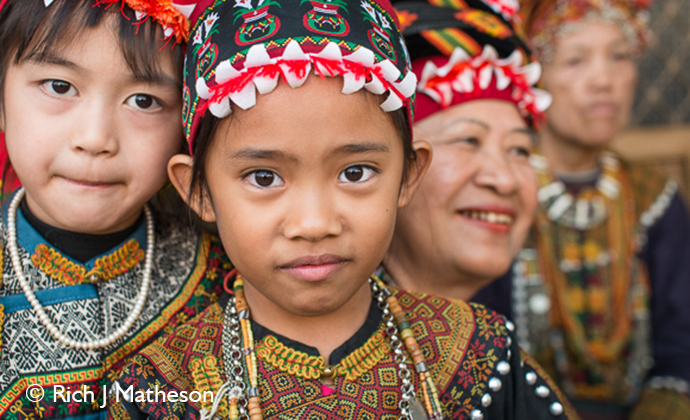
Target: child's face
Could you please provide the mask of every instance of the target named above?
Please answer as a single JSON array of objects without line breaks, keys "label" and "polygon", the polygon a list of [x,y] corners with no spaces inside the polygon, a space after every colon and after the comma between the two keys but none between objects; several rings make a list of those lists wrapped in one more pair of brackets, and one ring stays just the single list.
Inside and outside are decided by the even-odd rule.
[{"label": "child's face", "polygon": [[367,93],[345,95],[341,93],[342,79],[311,76],[303,87],[294,90],[283,83],[272,93],[258,98],[257,106],[247,111],[239,110],[221,122],[209,151],[206,172],[212,203],[206,218],[216,220],[226,251],[250,287],[261,293],[263,301],[295,315],[314,316],[329,314],[342,307],[366,284],[366,280],[381,261],[392,237],[397,207],[407,200],[406,192],[399,196],[403,168],[403,149],[401,140],[389,117],[380,109],[378,99]]},{"label": "child's face", "polygon": [[181,98],[179,82],[171,60],[161,60],[160,80],[148,81],[137,79],[128,66],[121,52],[113,18],[109,18],[96,28],[85,31],[70,44],[41,59],[29,59],[17,65],[10,65],[5,81],[3,126],[11,162],[25,188],[29,208],[40,220],[55,227],[71,231],[99,234],[125,229],[137,219],[143,206],[165,183],[167,162],[181,147]]}]

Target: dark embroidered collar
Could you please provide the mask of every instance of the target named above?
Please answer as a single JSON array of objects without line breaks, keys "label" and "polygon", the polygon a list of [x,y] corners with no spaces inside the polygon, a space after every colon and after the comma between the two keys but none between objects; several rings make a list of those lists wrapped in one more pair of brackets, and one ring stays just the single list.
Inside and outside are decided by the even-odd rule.
[{"label": "dark embroidered collar", "polygon": [[41,221],[29,211],[26,200],[23,200],[20,205],[20,210],[27,221],[45,240],[62,253],[83,264],[84,263],[115,248],[131,236],[132,236],[144,221],[143,213],[139,218],[132,226],[120,231],[103,235],[96,235],[73,232],[56,228],[49,225]]},{"label": "dark embroidered collar", "polygon": [[[382,321],[382,312],[378,306],[376,301],[372,300],[368,314],[364,323],[354,335],[333,351],[329,358],[328,365],[336,365],[343,359],[351,353],[364,345],[367,340],[379,329]],[[316,348],[285,337],[268,329],[254,321],[251,323],[254,336],[256,342],[260,341],[268,335],[273,335],[284,345],[312,356],[319,356],[319,352]],[[219,300],[219,304],[224,310],[228,302],[231,294],[225,293]]]}]

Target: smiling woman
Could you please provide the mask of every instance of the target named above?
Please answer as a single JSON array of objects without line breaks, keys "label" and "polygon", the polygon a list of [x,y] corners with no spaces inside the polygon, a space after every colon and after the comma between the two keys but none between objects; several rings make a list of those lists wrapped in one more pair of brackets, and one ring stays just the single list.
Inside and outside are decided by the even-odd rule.
[{"label": "smiling woman", "polygon": [[[539,63],[526,64],[527,49],[513,31],[510,11],[504,11],[506,16],[480,1],[467,3],[472,6],[461,13],[449,8],[437,8],[423,3],[404,3],[399,6],[401,15],[416,17],[405,31],[408,38],[415,71],[421,79],[414,129],[415,139],[428,141],[433,146],[434,158],[426,176],[407,208],[400,210],[394,238],[384,263],[389,279],[405,288],[469,301],[484,286],[507,271],[527,236],[537,205],[536,176],[528,161],[536,138],[533,127],[550,101],[548,95],[532,87],[540,75]],[[485,27],[481,22],[495,22],[494,27]]]}]

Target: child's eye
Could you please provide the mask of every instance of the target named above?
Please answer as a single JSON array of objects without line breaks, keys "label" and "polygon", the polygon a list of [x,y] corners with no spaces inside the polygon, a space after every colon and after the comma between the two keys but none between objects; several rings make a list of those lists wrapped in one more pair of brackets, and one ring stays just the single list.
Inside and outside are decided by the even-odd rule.
[{"label": "child's eye", "polygon": [[163,107],[160,104],[157,99],[150,95],[142,94],[136,94],[128,98],[126,102],[129,106],[142,110],[147,111],[154,111]]},{"label": "child's eye", "polygon": [[77,92],[73,85],[68,82],[60,80],[46,80],[41,85],[45,91],[51,95],[55,96],[64,97],[71,97],[76,96]]},{"label": "child's eye", "polygon": [[361,165],[356,165],[347,168],[339,174],[338,182],[348,183],[363,182],[368,180],[374,175],[375,171],[373,168],[367,166]]},{"label": "child's eye", "polygon": [[280,187],[284,186],[284,182],[280,176],[275,173],[271,171],[263,170],[259,170],[248,174],[245,178],[253,185],[260,188],[273,188]]}]

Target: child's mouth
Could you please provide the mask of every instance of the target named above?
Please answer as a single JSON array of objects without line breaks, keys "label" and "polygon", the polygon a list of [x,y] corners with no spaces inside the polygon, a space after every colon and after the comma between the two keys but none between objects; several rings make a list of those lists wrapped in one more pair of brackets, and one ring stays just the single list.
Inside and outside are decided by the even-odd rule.
[{"label": "child's mouth", "polygon": [[281,269],[287,272],[291,275],[303,281],[314,282],[325,280],[342,267],[347,260],[334,255],[325,254],[323,255],[301,257],[281,267]]},{"label": "child's mouth", "polygon": [[97,188],[102,188],[109,187],[115,185],[115,183],[109,182],[100,181],[92,180],[82,180],[74,179],[66,177],[60,177],[73,184],[86,187]]}]

